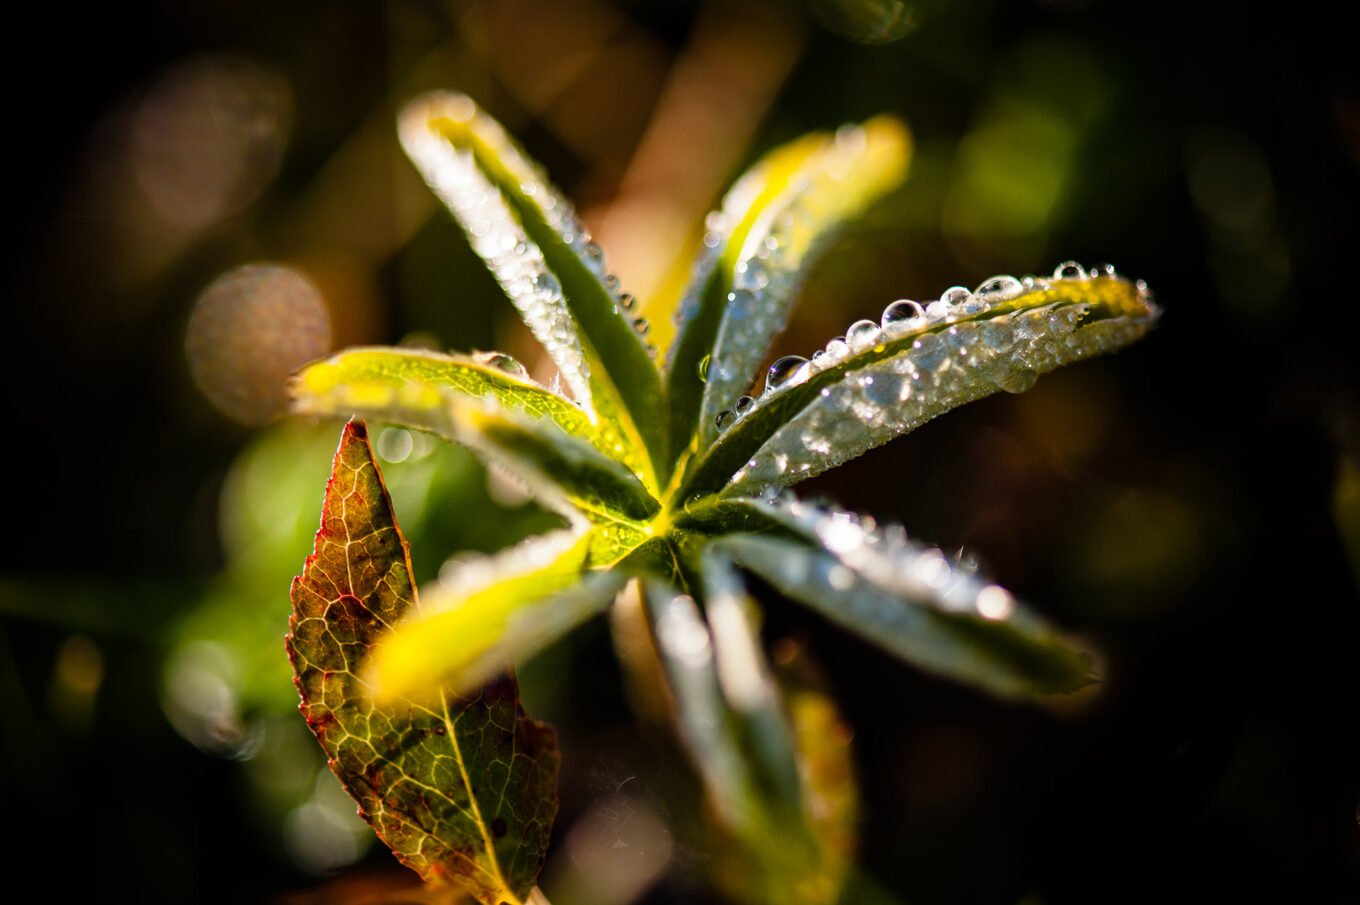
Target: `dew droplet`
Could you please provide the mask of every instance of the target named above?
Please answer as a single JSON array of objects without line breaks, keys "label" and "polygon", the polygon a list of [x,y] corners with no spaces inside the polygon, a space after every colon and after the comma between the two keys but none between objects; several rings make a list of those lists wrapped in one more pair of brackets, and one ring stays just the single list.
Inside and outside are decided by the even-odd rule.
[{"label": "dew droplet", "polygon": [[593,266],[600,266],[603,262],[603,251],[599,245],[592,241],[587,241],[583,247],[582,253],[587,263]]},{"label": "dew droplet", "polygon": [[631,311],[635,309],[637,303],[635,298],[632,294],[624,292],[619,297],[619,302],[623,309],[627,311]]},{"label": "dew droplet", "polygon": [[951,308],[949,304],[941,299],[927,304],[925,308],[925,314],[928,319],[934,321],[946,319],[951,314]]},{"label": "dew droplet", "polygon": [[918,302],[907,299],[900,299],[889,304],[882,313],[881,324],[886,329],[892,324],[896,324],[905,321],[924,317],[925,311]]},{"label": "dew droplet", "polygon": [[753,259],[746,262],[742,275],[743,284],[758,289],[765,289],[770,284],[770,276],[768,267],[764,262],[758,259]]},{"label": "dew droplet", "polygon": [[849,347],[844,337],[838,336],[831,339],[826,345],[825,350],[828,356],[834,359],[844,356],[848,352]]},{"label": "dew droplet", "polygon": [[612,293],[616,293],[620,286],[620,281],[617,275],[610,273],[603,276],[603,282],[606,288]]},{"label": "dew droplet", "polygon": [[879,325],[869,320],[860,320],[852,324],[847,331],[846,340],[852,350],[861,351],[870,347],[877,341],[880,331]]},{"label": "dew droplet", "polygon": [[1087,279],[1087,274],[1085,270],[1079,263],[1069,260],[1060,264],[1053,270],[1053,279],[1067,279],[1082,280]]},{"label": "dew droplet", "polygon": [[1091,276],[1096,276],[1117,277],[1117,272],[1115,266],[1109,263],[1100,263],[1093,266],[1090,272]]},{"label": "dew droplet", "polygon": [[1012,299],[1022,294],[1024,289],[1021,281],[1012,276],[1004,275],[997,275],[986,280],[978,286],[974,294],[979,300],[989,303],[996,303]]},{"label": "dew droplet", "polygon": [[736,420],[736,416],[732,410],[724,410],[717,415],[715,419],[715,425],[718,431],[722,432]]},{"label": "dew droplet", "polygon": [[638,317],[633,320],[633,325],[634,329],[639,335],[643,336],[647,335],[650,329],[650,325],[647,319],[642,317]]},{"label": "dew droplet", "polygon": [[737,417],[741,417],[751,410],[755,403],[754,397],[743,395],[736,400],[734,411]]},{"label": "dew droplet", "polygon": [[527,371],[521,363],[510,355],[498,352],[481,352],[473,355],[478,362],[517,377],[527,377]]},{"label": "dew droplet", "polygon": [[966,287],[960,286],[954,286],[945,290],[941,295],[939,300],[949,306],[957,306],[963,304],[971,299],[972,294]]},{"label": "dew droplet", "polygon": [[790,355],[776,360],[770,367],[766,377],[765,392],[768,393],[786,386],[792,385],[805,379],[809,370],[808,361],[800,356]]},{"label": "dew droplet", "polygon": [[706,382],[711,361],[711,356],[705,355],[699,362],[697,368],[697,373],[698,379],[702,382]]},{"label": "dew droplet", "polygon": [[1015,394],[1023,393],[1034,386],[1038,378],[1038,372],[1023,368],[1003,367],[995,376],[995,384],[1007,392]]},{"label": "dew droplet", "polygon": [[560,293],[561,289],[560,285],[556,278],[551,274],[547,272],[541,272],[534,275],[532,282],[535,289],[543,294],[554,295]]},{"label": "dew droplet", "polygon": [[810,365],[814,368],[819,368],[824,364],[824,360],[828,358],[828,353],[824,350],[817,350],[812,353],[810,360]]}]

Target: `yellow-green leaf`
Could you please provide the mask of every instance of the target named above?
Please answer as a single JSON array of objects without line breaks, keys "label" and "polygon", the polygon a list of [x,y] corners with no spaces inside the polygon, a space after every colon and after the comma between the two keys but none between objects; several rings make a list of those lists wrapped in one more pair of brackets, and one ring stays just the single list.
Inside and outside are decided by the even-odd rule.
[{"label": "yellow-green leaf", "polygon": [[491,397],[508,410],[553,421],[567,433],[589,442],[604,454],[628,466],[640,479],[647,471],[639,450],[628,443],[610,419],[592,419],[580,406],[529,379],[522,366],[511,357],[495,352],[466,355],[385,347],[353,348],[302,369],[291,385],[295,411],[305,414],[340,417],[354,415],[428,429],[427,420],[442,418],[447,391],[476,401]]},{"label": "yellow-green leaf", "polygon": [[403,146],[435,193],[448,205],[529,326],[559,366],[568,385],[588,409],[605,418],[615,418],[646,453],[653,469],[643,478],[652,486],[654,470],[666,468],[668,447],[660,375],[646,343],[634,325],[630,301],[606,271],[601,250],[589,238],[570,205],[497,123],[464,95],[436,92],[413,100],[402,113],[399,127]]},{"label": "yellow-green leaf", "polygon": [[[648,520],[660,507],[633,471],[561,425],[582,426],[571,417],[574,405],[535,385],[520,381],[489,364],[481,371],[455,359],[402,353],[386,354],[369,350],[311,366],[294,383],[295,408],[308,414],[351,414],[426,429],[467,446],[487,460],[515,472],[537,490],[542,499],[570,515],[578,511],[594,521]],[[469,389],[486,388],[484,396],[470,398]],[[505,408],[506,401],[520,411]]]},{"label": "yellow-green leaf", "polygon": [[[1089,276],[1046,279],[995,277],[973,293],[959,287],[921,309],[894,302],[881,323],[860,321],[790,374],[785,384],[757,399],[743,416],[735,417],[711,447],[693,460],[684,482],[686,497],[720,490],[725,495],[753,495],[772,485],[787,485],[810,477],[894,438],[955,407],[1003,389],[1014,393],[1029,388],[1040,373],[1132,343],[1151,328],[1160,313],[1143,286],[1115,275]],[[896,313],[920,311],[916,316],[892,317]]]},{"label": "yellow-green leaf", "polygon": [[818,133],[804,137],[771,153],[732,188],[705,243],[708,251],[680,308],[681,328],[668,357],[667,387],[672,403],[672,434],[678,441],[697,433],[701,450],[716,434],[715,417],[747,390],[775,335],[784,327],[796,293],[820,251],[839,227],[903,180],[912,144],[906,127],[896,118],[880,116],[858,127],[848,127],[832,135]]},{"label": "yellow-green leaf", "polygon": [[595,534],[564,531],[533,539],[495,556],[470,558],[444,570],[438,583],[426,589],[420,613],[396,626],[376,647],[365,673],[380,696],[420,697],[441,684],[459,691],[472,689],[514,663],[528,658],[607,606],[627,580],[621,572],[589,572],[588,567]]},{"label": "yellow-green leaf", "polygon": [[419,607],[406,548],[362,423],[352,422],[345,427],[329,481],[315,549],[292,587],[293,612],[287,644],[302,701],[301,709],[346,790],[359,802],[360,812],[399,859],[430,883],[456,886],[486,905],[524,905],[541,867],[557,805],[555,787],[559,759],[553,730],[524,716],[513,677],[508,675],[466,696],[438,688],[421,703],[396,699],[378,705],[361,671],[364,658],[392,626]]}]

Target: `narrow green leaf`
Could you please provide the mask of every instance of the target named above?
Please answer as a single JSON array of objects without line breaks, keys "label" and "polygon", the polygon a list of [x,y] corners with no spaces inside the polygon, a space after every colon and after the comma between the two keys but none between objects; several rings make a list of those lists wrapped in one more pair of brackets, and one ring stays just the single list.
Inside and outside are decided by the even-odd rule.
[{"label": "narrow green leaf", "polygon": [[790,728],[764,656],[754,622],[754,609],[729,563],[711,556],[705,565],[707,625],[694,600],[656,581],[648,582],[647,603],[656,643],[675,702],[680,734],[704,782],[708,802],[725,840],[717,859],[721,883],[739,890],[741,901],[827,905],[836,901],[842,870],[837,860],[821,848],[807,808]]},{"label": "narrow green leaf", "polygon": [[[340,366],[325,361],[304,371],[294,386],[295,409],[305,414],[349,414],[429,430],[468,447],[492,464],[504,467],[527,481],[544,501],[570,516],[578,512],[595,521],[646,521],[660,509],[634,472],[561,426],[571,404],[534,385],[503,385],[479,398],[469,399],[462,384],[453,389],[436,382],[397,377],[337,383]],[[400,353],[386,357],[366,351],[356,361],[361,365],[399,363],[407,369],[423,366],[425,359]],[[488,385],[496,376],[438,362],[445,372],[464,380],[474,373]],[[505,409],[501,399],[521,408],[525,413]]]},{"label": "narrow green leaf", "polygon": [[793,815],[801,814],[802,791],[796,757],[786,717],[781,710],[778,690],[772,679],[757,627],[758,609],[748,595],[732,562],[709,547],[703,558],[701,574],[705,615],[712,634],[714,664],[724,702],[740,718],[755,755],[752,759],[760,784],[771,801],[777,801]]},{"label": "narrow green leaf", "polygon": [[648,453],[654,470],[665,466],[668,451],[660,375],[647,344],[633,322],[630,298],[619,292],[616,278],[606,272],[601,249],[592,242],[569,204],[497,124],[464,95],[436,92],[414,99],[400,115],[400,133],[403,147],[436,194],[449,206],[512,301],[562,371],[564,380],[588,411],[620,420]]},{"label": "narrow green leaf", "polygon": [[506,412],[495,406],[450,400],[451,436],[491,461],[499,463],[528,480],[543,502],[551,504],[559,498],[594,522],[634,521],[647,522],[661,507],[633,473],[586,442],[562,431],[555,423],[542,419],[533,419]]},{"label": "narrow green leaf", "polygon": [[890,117],[879,117],[858,127],[846,127],[834,135],[810,134],[768,155],[732,188],[720,212],[711,218],[713,228],[705,241],[707,249],[680,309],[681,328],[669,356],[668,388],[672,401],[672,433],[676,439],[697,433],[701,450],[716,436],[715,418],[748,388],[775,335],[783,328],[797,291],[816,258],[838,227],[902,181],[910,154],[910,137],[902,123]]},{"label": "narrow green leaf", "polygon": [[420,606],[410,578],[409,556],[362,423],[352,422],[345,427],[329,481],[315,549],[292,587],[293,613],[286,642],[302,701],[301,708],[337,776],[360,805],[360,812],[401,861],[430,883],[456,886],[486,905],[524,905],[540,870],[557,806],[555,788],[559,759],[553,731],[523,715],[513,677],[507,676],[466,697],[438,689],[429,705],[400,700],[376,705],[361,670],[362,660],[390,627]]},{"label": "narrow green leaf", "polygon": [[564,531],[533,539],[497,555],[462,560],[442,571],[440,580],[424,592],[420,614],[401,623],[379,643],[368,665],[368,675],[382,696],[419,697],[421,690],[442,684],[456,692],[474,689],[517,662],[526,660],[586,620],[604,610],[627,580],[620,572],[588,573],[591,536]]},{"label": "narrow green leaf", "polygon": [[790,597],[801,601],[832,621],[916,665],[1003,697],[1075,691],[1090,683],[1090,660],[1002,588],[977,575],[976,568],[909,540],[900,526],[879,527],[848,512],[826,510],[796,501],[742,499],[727,505],[745,509],[785,531],[788,537],[735,535],[715,540],[716,547]]},{"label": "narrow green leaf", "polygon": [[1089,278],[1082,276],[1047,279],[995,277],[972,293],[958,287],[926,306],[920,316],[892,319],[915,303],[894,303],[885,314],[885,326],[862,320],[793,374],[785,385],[760,397],[692,466],[684,483],[686,497],[720,491],[725,495],[752,495],[771,485],[787,485],[824,471],[908,431],[954,407],[1000,390],[1019,392],[1030,387],[1039,373],[1129,344],[1149,331],[1159,313],[1145,289],[1113,274]]},{"label": "narrow green leaf", "polygon": [[787,709],[803,785],[804,808],[809,815],[811,830],[821,847],[823,871],[841,892],[839,901],[847,901],[845,887],[858,841],[860,797],[851,742],[854,733],[844,719],[818,668],[802,644],[784,638],[775,652],[774,677]]},{"label": "narrow green leaf", "polygon": [[342,417],[361,412],[368,418],[419,427],[447,404],[443,389],[475,401],[492,397],[506,409],[553,421],[565,432],[587,440],[602,453],[627,465],[641,479],[646,473],[645,457],[624,438],[615,423],[607,419],[592,419],[580,406],[531,380],[519,362],[497,351],[467,355],[386,347],[353,348],[302,369],[290,385],[296,411],[308,415]]}]

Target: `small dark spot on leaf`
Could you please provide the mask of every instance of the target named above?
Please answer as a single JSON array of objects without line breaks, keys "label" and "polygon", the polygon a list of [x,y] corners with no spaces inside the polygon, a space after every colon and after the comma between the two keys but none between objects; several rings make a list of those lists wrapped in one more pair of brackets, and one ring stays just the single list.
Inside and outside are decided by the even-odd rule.
[{"label": "small dark spot on leaf", "polygon": [[491,829],[494,836],[498,838],[504,836],[507,831],[507,825],[504,819],[498,817],[493,821]]}]

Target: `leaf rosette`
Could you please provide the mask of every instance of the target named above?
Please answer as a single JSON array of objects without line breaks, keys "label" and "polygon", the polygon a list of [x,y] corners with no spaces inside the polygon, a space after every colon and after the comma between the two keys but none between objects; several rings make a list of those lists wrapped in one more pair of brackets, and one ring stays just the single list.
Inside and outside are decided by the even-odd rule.
[{"label": "leaf rosette", "polygon": [[[352,792],[364,790],[362,770],[389,768],[386,754],[441,702],[460,725],[522,731],[480,705],[491,689],[514,689],[497,676],[607,609],[631,581],[645,600],[644,610],[680,737],[695,763],[714,817],[744,853],[747,896],[753,901],[825,903],[837,900],[851,831],[849,824],[828,827],[808,803],[824,796],[807,765],[815,753],[790,720],[782,689],[759,643],[759,607],[744,589],[743,572],[912,665],[1008,699],[1072,692],[1092,682],[1089,657],[1046,620],[964,560],[910,539],[900,526],[800,501],[786,487],[858,456],[957,406],[997,391],[1022,392],[1046,371],[1121,347],[1144,335],[1159,313],[1146,287],[1105,268],[1060,264],[1051,276],[992,277],[973,290],[953,286],[934,300],[889,303],[878,322],[861,320],[807,357],[785,356],[759,375],[777,333],[786,325],[797,289],[838,229],[902,182],[912,153],[906,126],[889,117],[809,136],[769,153],[736,183],[709,221],[692,280],[671,313],[675,336],[664,351],[651,348],[637,308],[568,203],[504,131],[466,96],[436,93],[417,99],[401,115],[400,136],[410,158],[465,231],[560,373],[562,391],[540,385],[513,358],[500,354],[439,354],[389,348],[350,349],[300,372],[292,385],[296,411],[315,416],[366,418],[433,432],[519,477],[568,527],[494,556],[460,560],[420,593],[419,605],[380,611],[380,627],[352,644],[335,633],[355,612],[336,601],[365,598],[338,585],[331,492],[315,555],[295,588],[295,625],[290,644],[312,727],[340,725],[340,713],[408,707],[410,719],[368,717],[362,758],[332,761]],[[381,484],[376,462],[351,449],[359,427],[349,426],[331,487],[362,473],[374,500]],[[346,681],[318,688],[313,646],[338,641]],[[546,767],[495,774],[511,802],[539,793]],[[487,904],[527,894],[523,876],[491,893],[476,877],[458,882]],[[415,604],[406,577],[379,587]],[[455,857],[437,870],[456,880],[470,868]],[[395,547],[385,552],[389,575],[401,572]],[[494,839],[480,848],[494,858],[502,857]]]}]

